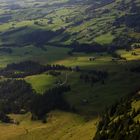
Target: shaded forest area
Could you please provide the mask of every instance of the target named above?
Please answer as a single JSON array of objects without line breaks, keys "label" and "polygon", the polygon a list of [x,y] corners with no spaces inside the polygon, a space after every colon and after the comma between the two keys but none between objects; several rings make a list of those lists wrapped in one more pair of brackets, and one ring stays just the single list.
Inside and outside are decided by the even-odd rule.
[{"label": "shaded forest area", "polygon": [[61,86],[50,89],[47,91],[42,95],[40,95],[36,93],[35,92],[30,85],[23,80],[6,80],[2,82],[0,82],[0,121],[7,123],[13,123],[13,120],[10,119],[7,115],[7,114],[12,113],[19,114],[23,114],[29,112],[33,113],[32,114],[32,118],[30,119],[37,120],[43,120],[45,121],[47,113],[55,109],[66,110],[70,110],[70,108],[68,104],[64,99],[63,97],[63,93],[68,91],[70,90],[70,86],[66,85]]},{"label": "shaded forest area", "polygon": [[116,140],[130,140],[134,139],[135,140],[139,140],[140,136],[140,123],[137,119],[136,121],[137,116],[140,114],[140,109],[136,109],[132,107],[132,102],[135,101],[139,101],[140,99],[140,95],[137,93],[139,93],[138,91],[134,94],[129,95],[129,97],[121,99],[121,100],[122,101],[118,102],[104,112],[100,121],[98,125],[96,134],[94,139],[92,140],[107,140],[111,139]]}]

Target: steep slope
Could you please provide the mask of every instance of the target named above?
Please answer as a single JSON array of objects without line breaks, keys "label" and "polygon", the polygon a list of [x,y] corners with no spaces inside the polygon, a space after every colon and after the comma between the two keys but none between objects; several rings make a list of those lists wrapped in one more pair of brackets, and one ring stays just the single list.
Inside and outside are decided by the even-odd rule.
[{"label": "steep slope", "polygon": [[97,132],[95,137],[94,140],[106,140],[110,139],[117,140],[138,140],[140,139],[140,92],[138,91],[137,93],[132,96],[132,95],[128,98],[122,100],[118,103],[116,104],[106,111],[101,120],[99,123]]}]

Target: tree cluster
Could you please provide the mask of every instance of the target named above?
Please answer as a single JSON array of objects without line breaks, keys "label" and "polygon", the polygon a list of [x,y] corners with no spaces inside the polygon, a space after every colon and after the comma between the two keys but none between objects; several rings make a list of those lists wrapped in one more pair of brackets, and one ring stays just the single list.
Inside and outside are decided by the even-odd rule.
[{"label": "tree cluster", "polygon": [[0,82],[0,120],[4,122],[9,122],[10,120],[8,116],[5,114],[14,113],[20,113],[24,110],[26,112],[30,110],[30,104],[32,99],[34,95],[34,93],[30,85],[23,80],[8,80]]},{"label": "tree cluster", "polygon": [[81,73],[80,78],[82,80],[86,83],[90,83],[93,84],[97,82],[100,82],[104,84],[105,80],[108,76],[108,72],[107,71],[103,71],[91,70],[93,71],[85,72]]},{"label": "tree cluster", "polygon": [[70,90],[70,86],[63,86],[65,85],[57,87],[56,87],[49,90],[44,93],[45,94],[40,95],[36,95],[32,101],[31,106],[32,119],[34,120],[38,119],[42,119],[46,118],[46,114],[52,110],[57,109],[65,110],[69,110],[70,108],[68,104],[65,100],[63,96],[63,93],[68,91]]},{"label": "tree cluster", "polygon": [[0,121],[9,123],[13,121],[5,114],[13,113],[20,114],[28,112],[31,112],[32,114],[32,119],[34,120],[38,119],[42,119],[46,118],[46,114],[52,110],[56,109],[69,110],[70,110],[70,108],[68,104],[65,100],[63,94],[63,93],[68,91],[70,90],[70,86],[66,85],[55,87],[45,92],[41,95],[36,93],[35,92],[31,87],[30,84],[27,83],[23,80],[5,80],[7,81],[0,82]]}]

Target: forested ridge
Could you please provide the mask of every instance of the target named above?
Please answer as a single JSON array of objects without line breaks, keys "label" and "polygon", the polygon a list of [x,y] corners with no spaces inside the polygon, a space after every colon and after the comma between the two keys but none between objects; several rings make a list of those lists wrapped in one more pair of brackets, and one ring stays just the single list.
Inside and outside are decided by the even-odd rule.
[{"label": "forested ridge", "polygon": [[139,118],[140,112],[140,107],[135,107],[135,104],[139,102],[140,100],[140,95],[138,90],[135,94],[133,94],[126,98],[120,99],[122,100],[113,105],[104,112],[99,123],[97,127],[97,131],[95,137],[94,136],[93,140],[107,140],[111,139],[116,140],[139,140],[140,138],[140,122]]}]

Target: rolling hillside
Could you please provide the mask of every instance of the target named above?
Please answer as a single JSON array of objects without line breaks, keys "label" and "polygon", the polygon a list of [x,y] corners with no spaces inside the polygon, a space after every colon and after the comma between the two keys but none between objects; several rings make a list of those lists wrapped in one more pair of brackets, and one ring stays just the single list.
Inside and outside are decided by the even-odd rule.
[{"label": "rolling hillside", "polygon": [[[5,45],[16,46],[22,46],[35,43],[36,46],[38,42],[40,46],[48,43],[53,44],[62,44],[67,45],[75,42],[76,41],[80,43],[94,44],[95,42],[103,45],[107,45],[118,42],[118,37],[123,39],[127,36],[126,42],[132,41],[130,43],[138,42],[139,35],[139,4],[140,4],[138,0],[133,1],[129,0],[112,0],[88,1],[82,1],[57,0],[52,2],[50,1],[27,1],[25,0],[20,3],[20,2],[15,1],[15,3],[5,2],[1,4],[1,23],[0,27],[1,35],[1,43]],[[36,38],[35,34],[40,34],[47,36],[44,38],[42,37]],[[47,37],[48,32],[52,36]],[[120,45],[125,45],[124,43]],[[131,22],[134,21],[135,23]]]},{"label": "rolling hillside", "polygon": [[[140,1],[138,0],[47,0],[0,0],[0,131],[0,140],[67,140],[106,140],[110,139],[117,140],[123,139],[121,138],[138,140],[139,136],[139,110],[140,106],[139,101],[139,96],[140,82]],[[123,123],[122,127],[119,123]]]}]

